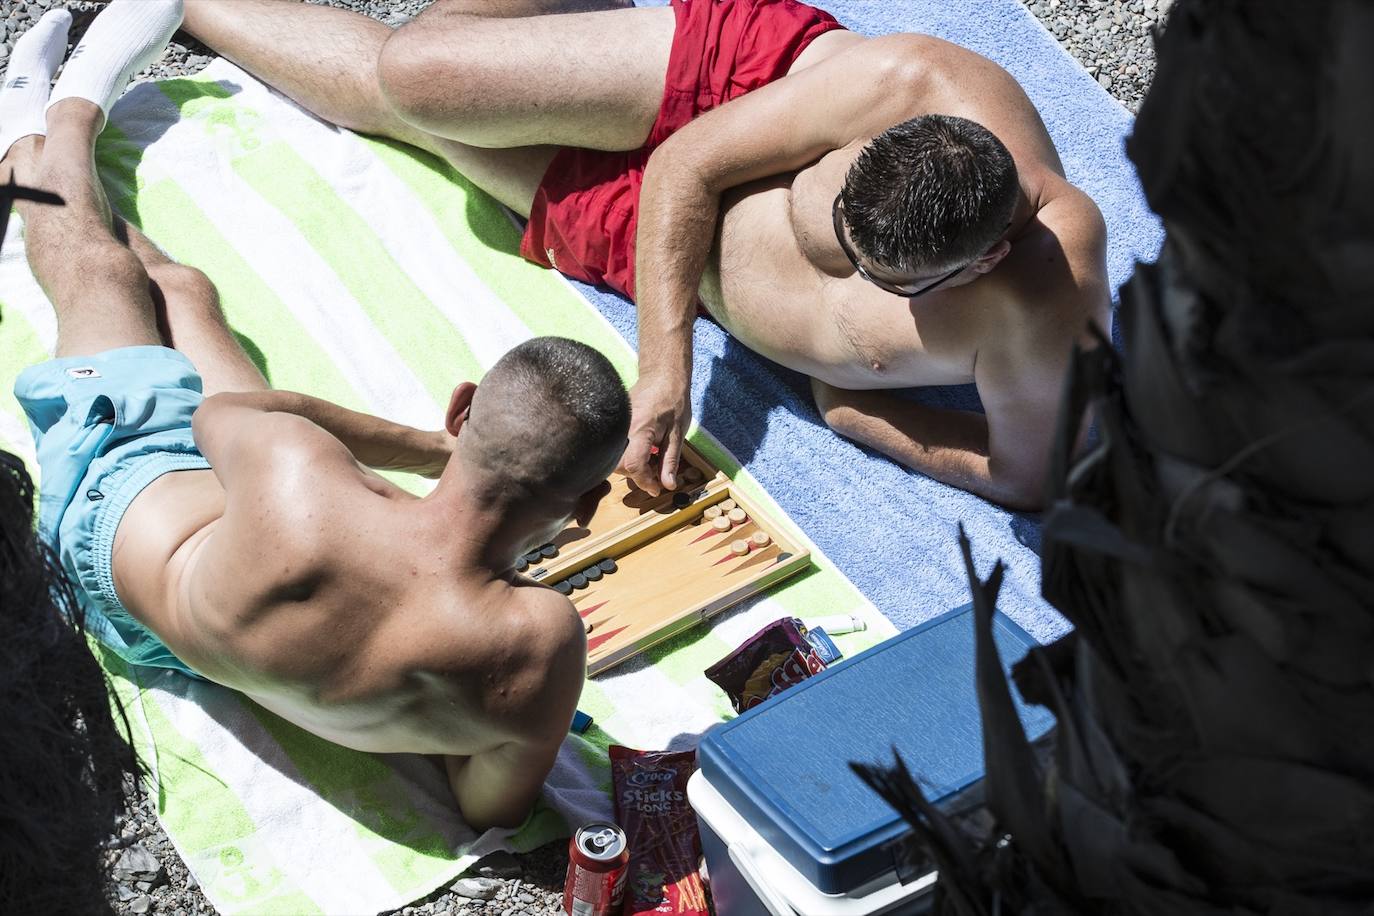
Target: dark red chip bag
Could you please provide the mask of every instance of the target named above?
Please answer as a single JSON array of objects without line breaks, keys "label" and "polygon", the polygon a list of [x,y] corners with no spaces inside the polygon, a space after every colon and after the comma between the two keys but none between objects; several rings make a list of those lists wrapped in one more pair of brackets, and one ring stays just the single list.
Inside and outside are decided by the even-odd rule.
[{"label": "dark red chip bag", "polygon": [[826,666],[804,634],[799,622],[794,618],[783,618],[767,625],[729,655],[706,670],[705,675],[725,691],[737,712],[743,713],[769,698],[824,670]]},{"label": "dark red chip bag", "polygon": [[630,851],[623,916],[669,913],[681,916],[708,916],[708,908],[700,875],[701,844],[696,817],[685,796],[687,781],[696,768],[694,752],[645,752],[614,745],[609,748],[614,790],[616,821],[627,834]]}]

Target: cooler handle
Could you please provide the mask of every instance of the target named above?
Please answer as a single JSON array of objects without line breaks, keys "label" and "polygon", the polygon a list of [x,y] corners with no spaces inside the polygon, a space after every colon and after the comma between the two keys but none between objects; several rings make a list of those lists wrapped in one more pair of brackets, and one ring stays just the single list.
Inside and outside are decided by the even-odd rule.
[{"label": "cooler handle", "polygon": [[771,916],[796,916],[796,911],[771,888],[754,864],[752,856],[744,849],[733,844],[728,844],[727,848],[730,859],[752,889]]}]

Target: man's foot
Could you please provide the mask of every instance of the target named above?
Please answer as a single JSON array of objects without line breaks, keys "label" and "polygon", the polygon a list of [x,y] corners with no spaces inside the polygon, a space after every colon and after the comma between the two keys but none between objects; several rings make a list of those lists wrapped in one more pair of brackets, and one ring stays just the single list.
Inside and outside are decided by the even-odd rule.
[{"label": "man's foot", "polygon": [[48,12],[15,42],[0,88],[0,157],[6,157],[13,145],[24,137],[43,134],[46,128],[44,112],[49,96],[53,76],[61,62],[66,49],[67,36],[72,17],[65,9],[56,9]]},{"label": "man's foot", "polygon": [[71,98],[84,99],[98,106],[104,117],[123,92],[131,77],[159,57],[182,21],[183,0],[113,0],[96,18],[85,35],[74,49],[52,93],[49,108]]}]

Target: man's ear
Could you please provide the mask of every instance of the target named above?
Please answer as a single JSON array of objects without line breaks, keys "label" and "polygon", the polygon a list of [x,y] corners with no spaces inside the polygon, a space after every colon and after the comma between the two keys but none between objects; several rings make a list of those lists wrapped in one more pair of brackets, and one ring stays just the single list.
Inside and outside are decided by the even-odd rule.
[{"label": "man's ear", "polygon": [[1011,242],[1006,239],[1002,239],[970,265],[974,272],[984,275],[994,269],[1011,250]]},{"label": "man's ear", "polygon": [[467,420],[473,398],[477,389],[477,385],[471,382],[462,382],[453,390],[445,416],[445,428],[449,434],[456,437]]}]

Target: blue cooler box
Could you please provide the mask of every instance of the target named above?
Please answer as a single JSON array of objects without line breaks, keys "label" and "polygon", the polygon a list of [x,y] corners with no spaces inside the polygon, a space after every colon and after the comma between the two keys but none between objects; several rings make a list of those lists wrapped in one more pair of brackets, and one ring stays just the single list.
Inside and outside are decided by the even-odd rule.
[{"label": "blue cooler box", "polygon": [[[975,654],[972,608],[965,606],[916,627],[833,667],[709,732],[698,747],[699,768],[687,790],[699,822],[717,916],[838,916],[919,911],[919,900],[934,882],[931,874],[899,881],[894,851],[910,830],[904,821],[849,769],[850,761],[890,764],[895,746],[932,800],[946,802],[982,778],[983,760],[980,719],[974,681]],[[1036,642],[1012,621],[997,613],[992,624],[1004,667],[1008,669]],[[1032,741],[1046,733],[1055,721],[1046,709],[1023,705],[1012,688],[1022,722]]]}]

